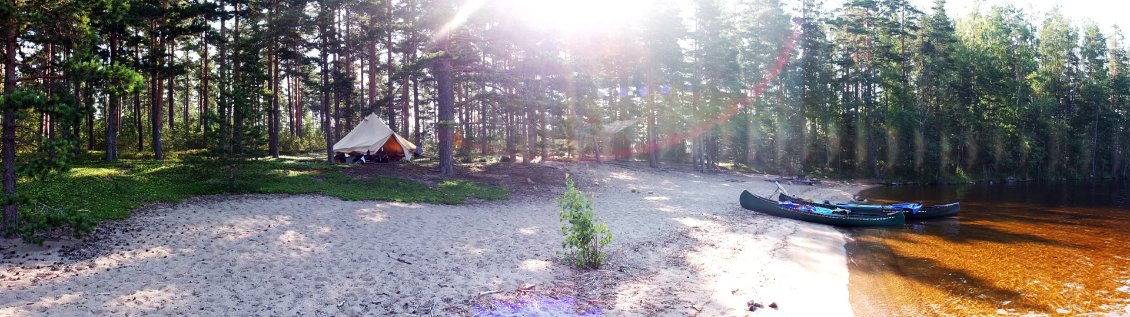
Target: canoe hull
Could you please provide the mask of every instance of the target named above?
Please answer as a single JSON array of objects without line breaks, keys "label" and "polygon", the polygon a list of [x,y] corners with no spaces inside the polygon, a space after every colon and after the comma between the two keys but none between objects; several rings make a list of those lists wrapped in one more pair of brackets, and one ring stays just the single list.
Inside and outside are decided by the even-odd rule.
[{"label": "canoe hull", "polygon": [[951,204],[929,206],[922,209],[916,213],[908,213],[906,217],[909,220],[924,220],[941,218],[957,216],[960,211],[960,204],[956,202]]},{"label": "canoe hull", "polygon": [[881,215],[824,215],[805,212],[784,208],[780,206],[774,201],[751,194],[747,191],[743,191],[740,197],[740,202],[743,208],[770,215],[797,220],[843,227],[899,226],[905,223],[905,215],[901,212],[897,212]]},{"label": "canoe hull", "polygon": [[[956,202],[948,204],[931,206],[922,208],[917,212],[905,212],[907,220],[925,220],[957,216],[960,211],[960,204]],[[840,204],[832,204],[815,202],[782,194],[780,194],[778,199],[782,201],[789,201],[808,204],[826,208],[844,208],[856,212],[866,214],[879,214],[887,210],[880,206],[885,205],[862,205]]]}]

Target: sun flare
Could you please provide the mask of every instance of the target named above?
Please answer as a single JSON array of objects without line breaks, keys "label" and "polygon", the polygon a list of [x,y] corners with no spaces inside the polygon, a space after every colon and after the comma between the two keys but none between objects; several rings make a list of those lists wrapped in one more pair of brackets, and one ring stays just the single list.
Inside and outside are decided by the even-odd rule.
[{"label": "sun flare", "polygon": [[647,0],[573,0],[569,1],[555,0],[501,0],[499,4],[504,9],[531,25],[564,32],[583,32],[612,30],[625,27],[640,19],[654,2]]}]

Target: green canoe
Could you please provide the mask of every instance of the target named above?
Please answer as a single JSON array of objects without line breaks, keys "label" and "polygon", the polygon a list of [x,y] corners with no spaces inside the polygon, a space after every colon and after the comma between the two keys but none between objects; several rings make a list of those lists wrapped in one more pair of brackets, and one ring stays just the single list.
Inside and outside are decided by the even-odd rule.
[{"label": "green canoe", "polygon": [[743,208],[762,213],[780,217],[835,226],[848,227],[893,226],[905,224],[905,217],[902,211],[896,211],[891,213],[862,215],[856,214],[830,214],[808,211],[813,209],[811,205],[799,204],[790,205],[795,208],[787,208],[771,200],[751,194],[747,191],[743,191],[740,197],[740,203]]}]

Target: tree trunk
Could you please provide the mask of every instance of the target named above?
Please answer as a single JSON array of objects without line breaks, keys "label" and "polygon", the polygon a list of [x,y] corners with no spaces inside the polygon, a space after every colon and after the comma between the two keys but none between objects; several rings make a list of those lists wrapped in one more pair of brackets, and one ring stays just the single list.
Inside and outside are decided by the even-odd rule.
[{"label": "tree trunk", "polygon": [[331,117],[334,122],[332,126],[334,127],[333,131],[335,140],[340,140],[342,136],[342,130],[341,119],[342,113],[341,108],[342,92],[336,79],[336,77],[339,71],[339,61],[335,60],[332,72],[335,78],[332,82],[333,102],[333,116]]},{"label": "tree trunk", "polygon": [[[401,116],[400,129],[399,133],[403,135],[407,135],[409,130],[409,80],[408,76],[403,76],[401,86]],[[407,65],[409,62],[409,54],[406,52],[402,52],[402,65]]]},{"label": "tree trunk", "polygon": [[[350,17],[351,15],[350,10],[346,9],[342,17],[342,21],[344,26],[344,46],[341,51],[344,56],[339,60],[343,60],[344,74],[350,79],[354,78],[353,65],[352,37],[350,31],[352,25]],[[346,82],[351,84],[349,87],[338,85],[338,91],[341,95],[338,99],[343,100],[345,110],[344,114],[346,122],[345,126],[341,129],[347,133],[354,128],[354,119],[353,90],[354,88],[352,80]],[[338,137],[343,136],[339,133]]]},{"label": "tree trunk", "polygon": [[[231,95],[232,68],[229,59],[229,49],[227,40],[227,27],[226,25],[227,17],[225,13],[220,19],[219,46],[220,53],[219,60],[219,78],[217,81],[218,90],[217,111],[219,137],[218,138],[220,142],[219,146],[223,154],[224,159],[229,158],[228,152],[230,140],[228,136],[230,119],[228,116],[228,110],[231,106]],[[221,10],[226,10],[221,0]]]},{"label": "tree trunk", "polygon": [[291,74],[294,74],[289,61],[287,61],[287,71],[283,80],[286,84],[285,97],[287,101],[288,127],[288,133],[292,138],[296,136],[295,129],[295,111],[294,106],[295,106],[293,90],[293,82]]},{"label": "tree trunk", "polygon": [[[73,140],[74,143],[72,147],[72,154],[76,155],[80,154],[82,149],[81,140],[81,130],[83,122],[83,118],[75,118],[74,121],[68,122],[68,124],[72,124],[70,132],[66,132],[64,137],[69,140]],[[75,105],[76,109],[83,109],[86,101],[82,87],[82,83],[78,81],[72,81],[71,84],[73,87],[73,93],[75,100]]]},{"label": "tree trunk", "polygon": [[333,163],[334,150],[333,152],[334,137],[331,116],[330,94],[329,96],[330,87],[328,78],[329,74],[329,67],[327,50],[329,49],[328,38],[329,26],[321,25],[321,47],[320,52],[322,108],[322,126],[326,144],[326,158],[328,162]]},{"label": "tree trunk", "polygon": [[415,152],[416,156],[420,156],[422,152],[421,139],[420,109],[419,90],[419,81],[417,77],[413,75],[412,80],[413,95],[414,115],[413,117],[414,121],[414,140],[416,147]]},{"label": "tree trunk", "polygon": [[[46,78],[43,80],[45,89],[45,95],[47,100],[52,100],[53,84],[52,76],[54,76],[54,44],[46,44]],[[53,142],[55,134],[54,131],[54,119],[53,115],[46,113],[41,114],[42,122],[41,120],[42,135],[47,137],[48,142]],[[48,150],[48,157],[53,160],[56,158],[56,153],[53,147]]]},{"label": "tree trunk", "polygon": [[140,92],[135,92],[133,96],[133,103],[134,119],[135,128],[137,136],[137,144],[136,151],[140,153],[144,150],[143,147],[144,140],[143,129],[143,125],[141,103],[141,97]]},{"label": "tree trunk", "polygon": [[[167,80],[168,89],[168,93],[167,97],[168,101],[168,126],[171,131],[175,131],[175,120],[174,115],[176,111],[175,104],[175,75],[170,74]],[[171,54],[175,52],[175,42],[170,41],[169,48]],[[175,62],[175,55],[170,55],[170,63]]]},{"label": "tree trunk", "polygon": [[708,150],[705,152],[706,156],[707,168],[713,169],[717,167],[717,138],[713,127],[707,131],[707,142],[704,144]]},{"label": "tree trunk", "polygon": [[[2,138],[0,138],[0,149],[2,160],[3,193],[6,198],[13,198],[16,193],[16,133],[17,123],[15,119],[16,114],[11,107],[3,107],[2,114]],[[8,95],[15,91],[17,80],[15,72],[18,35],[16,18],[12,17],[5,21],[5,42],[4,83],[3,94]],[[10,203],[4,205],[3,221],[0,225],[0,233],[16,228],[18,224],[18,205],[11,200],[4,199]],[[16,5],[16,0],[12,0],[12,6]]]},{"label": "tree trunk", "polygon": [[[489,151],[489,139],[487,126],[489,111],[489,105],[490,103],[484,100],[485,101],[480,101],[481,108],[479,114],[479,121],[480,131],[479,135],[480,147],[480,155],[487,155]],[[485,86],[481,89],[485,90]]]},{"label": "tree trunk", "polygon": [[654,97],[651,97],[649,104],[645,111],[647,111],[647,146],[649,166],[652,168],[658,168],[659,166],[658,161],[659,157],[658,153],[657,134],[655,106]]},{"label": "tree trunk", "polygon": [[579,113],[579,107],[580,107],[577,96],[569,92],[566,98],[569,105],[569,113],[573,118],[573,124],[567,134],[566,144],[570,144],[568,155],[577,159],[581,158],[583,151],[583,143],[579,133],[582,119]]},{"label": "tree trunk", "polygon": [[[375,40],[371,43],[367,43],[366,45],[369,62],[368,65],[368,99],[369,113],[378,113],[379,100],[378,91],[378,87],[379,55],[377,51],[377,44],[379,41]],[[369,26],[375,30],[377,27],[374,19]]]},{"label": "tree trunk", "polygon": [[522,117],[525,129],[525,142],[523,156],[523,164],[529,164],[533,158],[532,148],[536,140],[536,131],[533,123],[534,119],[533,107],[530,103],[535,102],[528,96],[524,105],[523,106],[524,111],[523,112],[524,116]]},{"label": "tree trunk", "polygon": [[464,156],[468,154],[468,148],[473,138],[469,133],[469,129],[468,103],[466,95],[466,85],[462,83],[455,85],[455,102],[456,110],[458,113],[461,127],[457,133],[462,140],[459,144],[458,152],[460,156]]},{"label": "tree trunk", "polygon": [[[223,81],[230,86],[225,88],[226,95],[223,105],[219,106],[221,122],[220,127],[224,162],[228,164],[227,185],[229,191],[234,191],[236,187],[236,164],[237,152],[240,147],[238,136],[238,129],[236,116],[238,112],[236,105],[245,102],[246,98],[242,90],[241,79],[241,61],[240,57],[243,50],[237,44],[231,51],[232,60],[226,77]],[[240,3],[233,3],[233,14],[232,43],[239,43],[240,37]]]},{"label": "tree trunk", "polygon": [[[163,160],[162,138],[163,122],[163,115],[162,113],[164,105],[162,101],[163,86],[164,82],[160,76],[162,72],[157,69],[163,65],[163,57],[154,57],[150,60],[155,63],[149,67],[153,68],[150,72],[150,85],[149,89],[150,95],[150,117],[153,153],[156,160]],[[157,37],[157,21],[150,21],[150,49],[154,50],[163,45]],[[150,52],[151,55],[155,53]]]},{"label": "tree trunk", "polygon": [[286,96],[287,100],[288,118],[288,127],[290,135],[293,138],[297,136],[296,117],[298,105],[295,84],[296,80],[295,79],[292,61],[288,60],[287,63],[286,81],[287,85]]},{"label": "tree trunk", "polygon": [[[279,147],[280,119],[279,96],[279,78],[278,55],[277,45],[273,44],[270,54],[269,63],[270,80],[269,84],[272,95],[270,101],[271,110],[268,113],[269,123],[269,155],[274,158],[278,158],[280,150]],[[278,43],[277,39],[271,43]]]},{"label": "tree trunk", "polygon": [[[117,149],[117,136],[120,124],[121,116],[121,96],[112,90],[107,101],[106,129],[106,160],[111,162],[118,160]],[[117,62],[118,54],[119,41],[117,33],[110,36],[110,63]]]},{"label": "tree trunk", "polygon": [[[546,162],[549,158],[549,112],[545,103],[538,103],[538,112],[541,112],[541,116],[538,122],[538,130],[541,131],[541,162]],[[539,95],[542,88],[538,87]]]},{"label": "tree trunk", "polygon": [[594,158],[597,163],[600,163],[602,160],[600,147],[600,140],[599,136],[594,135],[592,142],[593,149],[594,153]]},{"label": "tree trunk", "polygon": [[437,66],[435,72],[438,94],[438,122],[437,126],[439,142],[440,174],[445,175],[450,175],[454,174],[453,160],[453,145],[454,138],[452,129],[452,125],[454,118],[454,95],[452,79],[452,66],[451,59],[447,51],[450,39],[450,34],[444,34],[440,44],[441,56],[436,60]]},{"label": "tree trunk", "polygon": [[162,136],[163,124],[163,106],[162,102],[163,82],[154,71],[151,78],[150,96],[151,108],[150,117],[151,115],[151,124],[152,144],[155,160],[163,160]]},{"label": "tree trunk", "polygon": [[[416,54],[418,46],[416,39],[416,26],[414,22],[411,22],[405,31],[407,39],[404,42],[406,46],[402,52],[403,60],[402,65],[408,65],[412,60],[416,60]],[[402,134],[407,135],[409,131],[409,76],[405,74],[402,84],[402,126],[401,128]],[[416,15],[414,0],[407,0],[406,6],[409,11],[405,20],[415,19]],[[411,113],[412,117],[418,122],[419,111]],[[413,81],[416,75],[411,75]]]},{"label": "tree trunk", "polygon": [[[185,141],[187,141],[190,135],[190,95],[192,91],[190,77],[187,73],[183,77],[183,81],[184,85],[183,90],[183,98],[182,109],[183,113],[182,118],[183,125],[182,129]],[[188,43],[186,40],[184,51],[185,65],[191,65],[191,61],[188,55],[190,48]]]},{"label": "tree trunk", "polygon": [[294,107],[295,129],[295,135],[300,139],[304,134],[304,124],[305,114],[303,104],[303,97],[302,82],[301,78],[297,77],[294,80],[294,97],[295,103]]},{"label": "tree trunk", "polygon": [[505,123],[505,139],[506,154],[509,158],[512,163],[516,160],[516,146],[514,138],[515,132],[515,123],[513,111],[507,111],[505,115],[506,122]]},{"label": "tree trunk", "polygon": [[397,131],[396,109],[392,101],[393,91],[393,32],[392,28],[394,23],[393,20],[393,12],[392,1],[384,1],[386,8],[386,12],[388,20],[385,46],[386,50],[386,74],[387,78],[386,87],[385,101],[387,105],[388,117],[388,124],[393,131]]},{"label": "tree trunk", "polygon": [[[201,132],[207,131],[208,125],[207,115],[209,98],[209,77],[210,73],[209,62],[209,51],[208,42],[206,37],[207,31],[201,34],[201,44],[202,48],[201,61],[201,80],[199,98],[199,113],[201,128]],[[207,142],[208,137],[203,139]]]},{"label": "tree trunk", "polygon": [[[333,49],[333,59],[331,73],[331,87],[333,107],[333,111],[330,117],[333,122],[331,126],[333,127],[333,136],[334,140],[340,140],[342,135],[341,116],[341,106],[342,90],[337,79],[341,71],[341,53],[342,49],[339,43],[335,43]],[[331,31],[336,39],[339,36],[338,31],[339,15],[337,10],[334,9],[331,20]]]},{"label": "tree trunk", "polygon": [[184,77],[184,88],[183,99],[182,106],[183,104],[182,112],[183,110],[182,121],[183,125],[182,130],[186,141],[190,134],[190,93],[191,91],[189,75]]},{"label": "tree trunk", "polygon": [[175,104],[175,76],[170,76],[167,80],[167,85],[168,85],[166,98],[168,101],[168,127],[171,132],[169,133],[175,133],[175,116],[176,111]]},{"label": "tree trunk", "polygon": [[[549,131],[547,130],[548,122],[548,112],[543,102],[539,102],[537,107],[540,114],[537,121],[537,130],[540,137],[540,163],[543,163],[547,161],[549,157],[548,147],[549,143]],[[540,94],[543,88],[539,84],[536,91]]]},{"label": "tree trunk", "polygon": [[[244,93],[241,90],[241,93],[232,95],[239,96],[241,100],[233,100],[227,108],[230,114],[230,120],[227,116],[223,119],[228,123],[231,128],[227,135],[231,137],[230,146],[230,150],[228,153],[228,187],[229,191],[234,191],[237,185],[236,180],[237,165],[236,162],[243,159],[243,145],[242,141],[245,110],[239,108],[250,107],[246,104],[242,107],[235,106],[247,102],[247,97],[243,97]],[[233,6],[234,13],[233,17],[233,42],[238,43],[241,39],[240,23],[241,21],[241,4],[235,3]],[[232,83],[241,83],[243,72],[241,58],[237,58],[232,61]],[[240,46],[236,46],[236,52],[232,55],[240,56],[246,51]]]},{"label": "tree trunk", "polygon": [[90,111],[86,116],[87,136],[87,140],[88,144],[86,150],[93,151],[96,145],[94,135],[94,123],[95,125],[94,116],[94,111]]}]

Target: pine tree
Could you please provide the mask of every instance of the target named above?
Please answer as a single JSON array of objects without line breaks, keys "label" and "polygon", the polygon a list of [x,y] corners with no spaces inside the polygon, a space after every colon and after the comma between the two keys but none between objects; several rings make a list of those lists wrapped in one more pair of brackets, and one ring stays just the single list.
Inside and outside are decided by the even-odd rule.
[{"label": "pine tree", "polygon": [[[913,172],[918,175],[927,174],[927,167],[939,166],[940,150],[932,140],[938,140],[943,137],[942,128],[948,124],[941,115],[943,106],[959,101],[952,92],[958,85],[955,60],[961,48],[957,40],[953,23],[945,13],[945,0],[936,0],[931,13],[923,18],[914,56],[914,75],[917,91],[916,106],[912,115],[914,156],[913,157]],[[941,175],[936,172],[931,177],[937,178]]]}]

